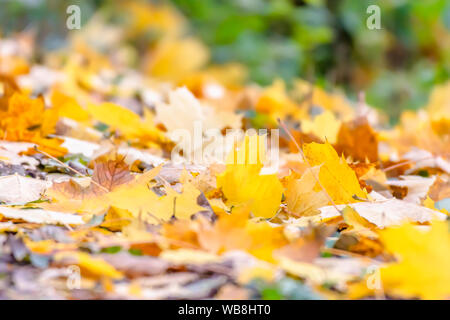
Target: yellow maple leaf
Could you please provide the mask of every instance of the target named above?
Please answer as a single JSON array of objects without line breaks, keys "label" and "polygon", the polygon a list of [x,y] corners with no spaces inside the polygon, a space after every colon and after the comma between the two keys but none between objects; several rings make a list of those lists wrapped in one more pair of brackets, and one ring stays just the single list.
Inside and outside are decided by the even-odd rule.
[{"label": "yellow maple leaf", "polygon": [[176,218],[183,219],[190,219],[193,214],[206,209],[197,204],[197,200],[201,193],[192,183],[186,182],[183,185],[183,189],[181,193],[176,192],[176,191],[169,187],[166,190],[167,194],[164,199],[167,204],[172,207],[173,205],[173,211]]},{"label": "yellow maple leaf", "polygon": [[148,115],[147,115],[146,120],[142,120],[139,115],[128,109],[112,103],[107,102],[97,105],[92,104],[88,105],[87,110],[93,118],[109,126],[114,130],[116,130],[126,138],[131,140],[136,139],[145,144],[158,141],[159,142],[165,142],[166,140],[163,133],[154,126],[149,126]]},{"label": "yellow maple leaf", "polygon": [[172,216],[181,219],[188,219],[194,214],[201,211],[205,209],[197,204],[197,199],[201,192],[194,187],[191,183],[186,182],[183,186],[183,190],[180,194],[174,190],[169,186],[164,187],[167,195],[159,196],[151,189],[152,185],[148,183],[159,173],[160,166],[142,175],[133,182],[119,186],[113,191],[107,194],[108,201],[113,207],[126,210],[132,214],[136,218],[140,217],[145,221],[152,223],[157,223],[170,220]]},{"label": "yellow maple leaf", "polygon": [[221,174],[217,176],[217,186],[222,189],[227,205],[238,205],[246,203],[251,203],[251,210],[256,217],[270,218],[275,215],[281,202],[282,194],[282,186],[276,175],[261,175],[260,172],[263,166],[263,161],[265,153],[264,144],[264,136],[249,136],[247,135],[240,147],[239,150],[235,150],[228,156],[226,170]]},{"label": "yellow maple leaf", "polygon": [[327,141],[331,143],[336,143],[337,135],[341,126],[341,122],[336,118],[333,112],[327,110],[322,113],[318,115],[312,120],[306,119],[301,122],[301,126],[302,132],[311,133],[322,139],[323,141]]},{"label": "yellow maple leaf", "polygon": [[317,209],[328,204],[328,198],[323,190],[317,191],[315,190],[317,183],[316,179],[317,179],[319,175],[320,167],[317,166],[310,169],[305,172],[300,179],[296,179],[290,178],[288,179],[285,192],[287,208],[290,213],[301,216],[308,216],[320,213]]},{"label": "yellow maple leaf", "polygon": [[355,233],[359,235],[364,236],[371,238],[377,238],[377,234],[373,231],[376,227],[376,226],[363,217],[358,214],[358,212],[349,206],[347,206],[342,210],[342,215],[346,224],[348,224],[351,228],[344,231],[344,232],[349,233]]},{"label": "yellow maple leaf", "polygon": [[387,251],[395,254],[398,258],[398,262],[390,264],[380,270],[381,279],[385,292],[404,297],[419,297],[425,299],[445,299],[450,297],[450,257],[447,252],[450,252],[450,236],[448,223],[444,221],[434,221],[428,231],[420,230],[415,226],[411,224],[406,224],[399,228],[390,228],[380,232],[380,238]]},{"label": "yellow maple leaf", "polygon": [[116,208],[127,210],[135,217],[139,217],[146,221],[154,223],[159,223],[158,219],[165,221],[169,220],[173,213],[173,211],[167,210],[166,207],[171,205],[165,201],[161,201],[158,196],[150,189],[151,185],[149,183],[158,173],[160,169],[160,166],[143,174],[130,183],[119,187],[112,192],[108,193],[107,196],[109,203]]},{"label": "yellow maple leaf", "polygon": [[[129,212],[124,210],[124,211],[118,213],[124,218],[128,220],[128,224],[126,226],[122,226],[122,234],[126,237],[127,241],[134,242],[135,244],[144,243],[148,243],[152,242],[155,238],[153,234],[149,233],[147,228],[146,223],[141,220],[132,217],[132,216]],[[118,209],[113,209],[116,210]]]},{"label": "yellow maple leaf", "polygon": [[303,151],[311,166],[321,166],[319,174],[319,181],[336,204],[340,204],[356,202],[356,200],[352,197],[355,195],[361,198],[366,198],[366,193],[361,188],[355,173],[348,165],[344,158],[340,158],[334,148],[328,142],[324,144],[319,144],[314,142],[309,144],[304,145]]},{"label": "yellow maple leaf", "polygon": [[114,207],[110,207],[105,216],[101,226],[108,229],[112,231],[120,231],[124,232],[125,228],[129,226],[132,222],[134,220],[132,214],[128,210],[116,208]]},{"label": "yellow maple leaf", "polygon": [[119,279],[123,278],[123,274],[115,269],[114,267],[102,259],[93,257],[87,253],[81,252],[62,252],[55,255],[54,258],[55,261],[60,261],[66,259],[74,260],[75,264],[79,266],[83,275],[94,278],[105,277],[113,279]]},{"label": "yellow maple leaf", "polygon": [[69,96],[58,90],[53,90],[51,97],[52,106],[57,110],[59,116],[69,118],[78,121],[82,122],[86,122],[90,119],[89,114],[85,109],[80,106],[75,98]]},{"label": "yellow maple leaf", "polygon": [[274,262],[273,252],[277,249],[284,246],[288,243],[284,236],[282,227],[275,227],[266,222],[267,221],[257,222],[250,220],[247,223],[245,230],[248,233],[252,240],[251,246],[248,250],[251,254],[262,260]]}]

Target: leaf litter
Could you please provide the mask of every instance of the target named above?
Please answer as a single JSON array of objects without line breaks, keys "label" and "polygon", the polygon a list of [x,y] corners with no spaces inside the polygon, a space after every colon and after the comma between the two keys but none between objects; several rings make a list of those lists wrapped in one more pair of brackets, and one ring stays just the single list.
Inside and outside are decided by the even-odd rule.
[{"label": "leaf litter", "polygon": [[[46,52],[49,58],[42,66],[34,65],[27,54],[12,60],[3,52],[0,59],[14,64],[1,73],[0,130],[0,293],[2,299],[32,298],[67,299],[341,299],[404,298],[450,299],[450,240],[448,220],[450,192],[450,133],[449,84],[434,88],[429,104],[419,112],[405,112],[396,126],[390,127],[379,117],[364,117],[381,113],[362,102],[364,113],[344,97],[299,79],[289,90],[281,79],[266,87],[245,84],[243,65],[210,66],[208,49],[197,40],[177,32],[180,22],[173,10],[148,4],[144,11],[160,12],[162,20],[124,26],[131,32],[115,35],[103,48],[89,44],[99,23],[108,29],[107,18],[99,16],[77,33],[69,47],[57,52]],[[115,52],[125,49],[146,27],[158,29],[161,35],[149,48],[136,48],[145,57],[137,67]],[[266,166],[272,150],[277,151],[277,166]],[[243,130],[269,128],[262,134]],[[123,10],[137,10],[138,3]],[[25,41],[19,37],[1,41]],[[231,129],[243,131],[229,135]]]}]

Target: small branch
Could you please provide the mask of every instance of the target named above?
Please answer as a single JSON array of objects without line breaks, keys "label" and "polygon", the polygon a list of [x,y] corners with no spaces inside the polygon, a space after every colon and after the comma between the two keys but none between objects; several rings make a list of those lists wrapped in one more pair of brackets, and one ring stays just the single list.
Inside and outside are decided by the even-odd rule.
[{"label": "small branch", "polygon": [[396,164],[383,169],[381,170],[385,172],[390,171],[399,167],[412,163],[417,163],[422,161],[427,160],[433,159],[433,157],[427,157],[417,160],[408,160],[401,163]]},{"label": "small branch", "polygon": [[69,166],[53,156],[44,151],[40,150],[35,144],[34,148],[36,151],[42,154],[55,161],[62,166],[71,171],[83,177],[88,178],[92,181],[91,182],[101,189],[106,192],[109,192],[109,190],[97,182],[91,177],[83,174],[77,170]]}]

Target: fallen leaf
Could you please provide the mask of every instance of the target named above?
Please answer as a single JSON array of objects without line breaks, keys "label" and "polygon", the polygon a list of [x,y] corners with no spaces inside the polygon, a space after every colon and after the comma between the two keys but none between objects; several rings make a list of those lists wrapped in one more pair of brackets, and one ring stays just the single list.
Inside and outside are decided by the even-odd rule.
[{"label": "fallen leaf", "polygon": [[327,110],[322,113],[314,117],[312,121],[306,119],[301,122],[301,128],[303,132],[307,133],[312,134],[318,137],[323,141],[327,141],[331,143],[335,143],[337,138],[338,132],[340,132],[341,123],[335,116],[333,112]]},{"label": "fallen leaf", "polygon": [[77,215],[34,208],[24,208],[20,209],[11,207],[0,206],[0,216],[10,219],[27,221],[32,223],[47,224],[74,225],[81,225],[85,223],[82,218],[83,217]]},{"label": "fallen leaf", "polygon": [[386,184],[390,186],[402,187],[407,189],[407,193],[405,197],[402,198],[402,200],[418,204],[420,204],[427,194],[431,186],[434,182],[436,178],[435,177],[425,178],[418,176],[400,176],[400,179],[387,179]]},{"label": "fallen leaf", "polygon": [[380,233],[380,238],[385,246],[387,251],[392,253],[397,257],[398,261],[384,265],[380,270],[380,276],[384,292],[397,296],[412,298],[433,299],[447,299],[450,295],[450,274],[448,271],[450,268],[450,257],[444,253],[450,251],[450,237],[448,229],[448,224],[445,222],[434,221],[429,229],[425,230],[420,230],[415,226],[408,224],[403,225],[398,228],[392,228],[384,230]]},{"label": "fallen leaf", "polygon": [[114,267],[100,258],[91,256],[87,253],[83,252],[63,252],[55,255],[54,257],[55,261],[62,263],[65,261],[66,264],[75,264],[79,266],[81,270],[82,275],[88,277],[95,277],[93,278],[105,277],[113,279],[119,279],[123,278],[123,274],[115,269]]},{"label": "fallen leaf", "polygon": [[365,192],[361,189],[355,173],[348,165],[344,158],[340,158],[335,150],[329,143],[322,144],[312,143],[304,145],[303,149],[305,156],[308,160],[311,166],[320,166],[320,170],[318,178],[323,187],[336,204],[349,203],[356,202],[354,196],[361,198],[366,198]]},{"label": "fallen leaf", "polygon": [[20,204],[24,204],[32,201],[39,200],[46,189],[49,185],[49,183],[45,181],[37,179],[29,178],[21,176],[16,173],[16,174],[8,176],[4,176],[0,177],[0,201],[4,203],[9,205],[13,204],[17,205]]},{"label": "fallen leaf", "polygon": [[318,208],[325,206],[329,201],[324,191],[316,191],[317,180],[319,176],[320,167],[318,166],[307,170],[300,179],[290,178],[288,180],[285,193],[288,212],[300,216],[309,216],[319,213]]},{"label": "fallen leaf", "polygon": [[259,174],[262,168],[265,151],[263,146],[264,136],[246,136],[238,151],[229,155],[229,160],[225,172],[217,176],[217,186],[222,189],[227,205],[241,205],[247,203],[251,203],[251,210],[255,216],[259,217],[270,218],[275,215],[281,202],[282,192],[282,186],[276,175],[272,174],[268,175]]},{"label": "fallen leaf", "polygon": [[[434,219],[445,219],[446,215],[434,210],[408,202],[396,199],[389,199],[389,200],[370,202],[362,202],[348,205],[353,209],[362,217],[379,228],[387,228],[385,227],[400,225],[407,222],[412,222],[423,223],[430,222]],[[320,208],[322,218],[327,219],[340,215],[333,206],[328,206]],[[336,207],[340,210],[344,209],[347,205],[339,205]]]},{"label": "fallen leaf", "polygon": [[343,154],[346,156],[350,156],[356,161],[365,162],[367,158],[367,161],[374,162],[378,161],[378,139],[376,133],[369,124],[366,118],[360,118],[342,124],[337,135],[337,141],[335,147],[338,154]]},{"label": "fallen leaf", "polygon": [[343,209],[342,213],[345,223],[349,225],[350,229],[343,231],[343,233],[350,233],[359,235],[370,238],[377,238],[377,235],[375,231],[376,226],[360,215],[359,216],[358,212],[351,207],[349,205]]}]

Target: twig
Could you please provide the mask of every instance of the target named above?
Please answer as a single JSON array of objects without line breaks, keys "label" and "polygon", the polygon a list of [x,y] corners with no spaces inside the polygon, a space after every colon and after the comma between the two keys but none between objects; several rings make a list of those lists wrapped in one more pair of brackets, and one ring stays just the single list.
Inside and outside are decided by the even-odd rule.
[{"label": "twig", "polygon": [[153,218],[160,224],[162,225],[164,222],[164,221],[155,215],[148,211],[147,214]]},{"label": "twig", "polygon": [[283,208],[281,206],[277,211],[275,215],[266,221],[270,222],[274,219],[279,215],[282,210],[283,212]]},{"label": "twig", "polygon": [[176,203],[177,197],[174,197],[173,206],[173,216],[176,217]]},{"label": "twig", "polygon": [[109,192],[109,190],[105,187],[96,182],[92,177],[88,176],[87,176],[83,174],[77,170],[69,166],[53,156],[44,151],[40,150],[35,144],[34,148],[37,152],[41,153],[51,159],[55,161],[67,169],[83,177],[88,178],[92,181],[91,182],[101,189],[106,192]]},{"label": "twig", "polygon": [[433,159],[433,157],[427,157],[417,160],[408,160],[401,163],[396,164],[383,169],[381,170],[385,172],[386,172],[402,166],[408,164],[413,163],[417,163],[426,160]]}]

